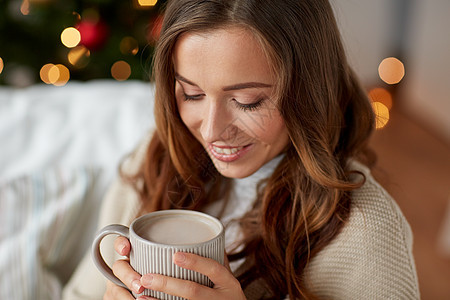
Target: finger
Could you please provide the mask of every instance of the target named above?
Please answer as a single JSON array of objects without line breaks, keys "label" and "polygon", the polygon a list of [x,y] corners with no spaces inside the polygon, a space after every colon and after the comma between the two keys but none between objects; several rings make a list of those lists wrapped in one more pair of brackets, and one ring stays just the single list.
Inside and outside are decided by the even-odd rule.
[{"label": "finger", "polygon": [[215,285],[222,286],[230,286],[230,283],[234,284],[239,284],[237,280],[229,270],[223,265],[216,261],[212,259],[203,257],[198,255],[189,253],[177,252],[173,258],[174,263],[181,267],[198,272],[207,276]]},{"label": "finger", "polygon": [[105,300],[123,299],[124,300],[134,300],[134,298],[130,293],[129,291],[119,286],[118,286],[110,281],[108,281],[107,284],[107,288],[105,294],[103,298]]},{"label": "finger", "polygon": [[115,251],[120,255],[123,256],[128,256],[130,252],[131,248],[131,245],[128,239],[124,237],[120,236],[119,237],[115,239],[114,246]]},{"label": "finger", "polygon": [[117,260],[114,264],[112,269],[115,276],[127,286],[131,290],[139,294],[143,292],[144,288],[141,284],[140,279],[141,275],[134,271],[127,260]]},{"label": "finger", "polygon": [[136,299],[138,300],[157,300],[159,299],[147,296],[141,296]]},{"label": "finger", "polygon": [[152,290],[166,293],[175,296],[181,297],[187,299],[212,299],[211,291],[213,290],[205,286],[192,281],[185,280],[157,274],[147,274],[142,276],[141,281],[142,285],[146,288]]}]

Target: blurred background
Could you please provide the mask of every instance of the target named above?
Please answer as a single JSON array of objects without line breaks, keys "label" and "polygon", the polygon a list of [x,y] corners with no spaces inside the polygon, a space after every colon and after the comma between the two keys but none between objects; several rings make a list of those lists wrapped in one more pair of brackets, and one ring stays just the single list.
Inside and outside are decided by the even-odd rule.
[{"label": "blurred background", "polygon": [[53,0],[8,0],[0,2],[0,37],[2,68],[1,84],[22,87],[39,82],[60,86],[65,84],[70,80],[88,80],[102,78],[114,78],[118,80],[136,79],[148,80],[149,60],[152,54],[154,41],[158,34],[160,21],[158,12],[164,1],[148,0],[88,0],[84,1],[74,0],[57,1]]},{"label": "blurred background", "polygon": [[[377,130],[370,143],[378,156],[378,162],[374,172],[378,179],[398,202],[411,225],[414,235],[414,251],[422,299],[450,299],[450,185],[450,23],[450,0],[331,0],[350,62],[366,88],[377,116]],[[88,98],[97,93],[98,98],[123,98],[115,111],[108,112],[118,118],[124,110],[119,106],[124,103],[141,105],[150,91],[149,72],[154,43],[158,37],[161,21],[159,12],[165,0],[1,0],[0,5],[0,116],[5,120],[25,96],[32,98],[33,106],[39,101],[45,102],[48,94],[58,98]],[[7,163],[17,158],[16,148],[7,148],[12,135],[22,135],[20,141],[28,139],[31,124],[17,132],[0,119],[0,168],[7,171],[0,172],[0,192],[2,188],[1,182],[31,171],[26,168],[19,169]],[[130,150],[150,125],[141,119],[135,126],[121,136],[128,138],[115,158]],[[112,82],[128,91],[145,91],[133,97],[121,88],[105,93]],[[31,109],[17,122],[30,119]],[[88,105],[95,106],[101,99],[90,99]],[[17,144],[20,149],[29,145],[24,142]],[[97,117],[104,106],[95,111]],[[47,113],[57,104],[50,104]],[[91,91],[81,95],[80,90]],[[131,113],[130,119],[137,120]],[[104,89],[98,93],[98,86]]]}]

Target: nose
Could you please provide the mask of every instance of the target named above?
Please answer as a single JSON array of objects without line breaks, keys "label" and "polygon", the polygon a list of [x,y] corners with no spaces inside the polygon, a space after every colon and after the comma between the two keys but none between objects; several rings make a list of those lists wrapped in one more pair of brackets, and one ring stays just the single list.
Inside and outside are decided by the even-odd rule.
[{"label": "nose", "polygon": [[204,141],[208,143],[221,142],[226,142],[233,138],[236,134],[236,127],[233,123],[232,118],[227,111],[225,105],[221,105],[220,101],[213,100],[209,100],[206,109],[203,113],[202,123],[200,128],[200,132]]}]

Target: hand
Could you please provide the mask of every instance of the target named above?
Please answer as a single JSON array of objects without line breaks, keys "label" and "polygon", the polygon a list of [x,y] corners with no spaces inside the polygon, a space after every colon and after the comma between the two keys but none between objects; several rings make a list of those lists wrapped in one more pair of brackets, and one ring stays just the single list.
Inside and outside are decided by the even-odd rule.
[{"label": "hand", "polygon": [[[129,259],[122,260],[117,260],[114,264],[112,268],[114,275],[120,279],[129,289],[139,294],[143,292],[145,288],[140,284],[141,275],[135,272],[132,268],[129,263]],[[108,281],[106,290],[103,300],[112,300],[116,299],[125,300],[134,300],[134,298],[130,292],[126,289],[122,287],[117,285],[110,281]],[[115,240],[114,247],[115,251],[120,255],[128,257],[131,249],[130,241],[124,237],[119,237]]]},{"label": "hand", "polygon": [[[231,273],[230,269],[214,260],[193,254],[179,252],[175,254],[173,259],[174,263],[181,267],[198,272],[207,276],[214,282],[214,287],[210,288],[194,282],[189,281],[156,274],[147,274],[142,276],[141,281],[142,286],[146,288],[189,299],[201,300],[204,299],[208,300],[233,299],[246,299],[238,280]],[[141,300],[155,299],[146,296],[142,296],[137,299]],[[228,267],[228,262],[225,263]]]}]

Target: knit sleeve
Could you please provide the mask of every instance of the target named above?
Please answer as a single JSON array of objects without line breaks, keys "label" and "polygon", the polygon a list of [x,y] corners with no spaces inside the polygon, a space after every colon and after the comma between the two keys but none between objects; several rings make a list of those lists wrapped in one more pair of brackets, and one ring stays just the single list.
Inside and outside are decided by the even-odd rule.
[{"label": "knit sleeve", "polygon": [[368,173],[366,183],[352,194],[352,207],[349,220],[339,235],[311,261],[305,273],[306,283],[317,296],[322,299],[420,299],[415,265],[412,253],[412,233],[409,225],[396,203]]}]

